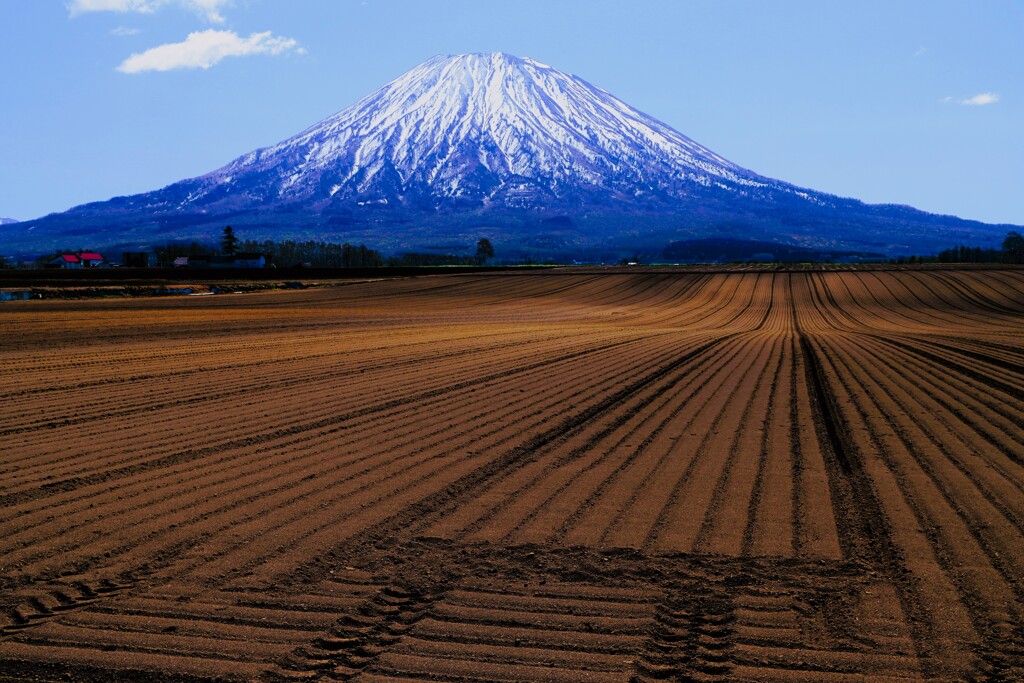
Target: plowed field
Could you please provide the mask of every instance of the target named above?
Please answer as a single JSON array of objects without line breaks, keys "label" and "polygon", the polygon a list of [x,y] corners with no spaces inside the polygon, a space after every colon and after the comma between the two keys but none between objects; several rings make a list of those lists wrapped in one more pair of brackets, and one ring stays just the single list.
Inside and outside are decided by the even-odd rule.
[{"label": "plowed field", "polygon": [[194,298],[13,302],[0,306],[0,680],[711,681],[1024,680],[1024,270],[492,273],[383,280],[322,289]]}]

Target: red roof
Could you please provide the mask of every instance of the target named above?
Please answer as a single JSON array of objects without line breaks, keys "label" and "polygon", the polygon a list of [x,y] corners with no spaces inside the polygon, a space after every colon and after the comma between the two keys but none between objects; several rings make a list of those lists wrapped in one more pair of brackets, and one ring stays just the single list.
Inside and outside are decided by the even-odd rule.
[{"label": "red roof", "polygon": [[103,258],[100,254],[93,252],[84,252],[79,255],[82,260],[103,260]]},{"label": "red roof", "polygon": [[77,256],[73,254],[65,254],[60,257],[67,262],[73,263],[77,263],[79,260]]}]

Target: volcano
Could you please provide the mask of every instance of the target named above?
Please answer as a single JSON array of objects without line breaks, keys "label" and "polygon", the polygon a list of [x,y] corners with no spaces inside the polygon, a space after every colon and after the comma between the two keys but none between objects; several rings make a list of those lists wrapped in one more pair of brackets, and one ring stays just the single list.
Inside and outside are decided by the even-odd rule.
[{"label": "volcano", "polygon": [[206,175],[178,182],[157,191],[83,205],[62,213],[13,225],[0,233],[0,247],[43,250],[77,244],[133,248],[182,239],[213,240],[226,223],[248,239],[320,239],[361,242],[386,251],[472,243],[479,235],[491,238],[503,253],[555,257],[582,257],[658,251],[674,240],[716,237],[762,240],[811,248],[842,248],[894,254],[916,252],[960,243],[993,244],[1013,226],[994,226],[894,205],[871,205],[798,187],[747,170],[584,80],[531,59],[492,53],[433,57],[348,108],[276,145],[253,151]]}]

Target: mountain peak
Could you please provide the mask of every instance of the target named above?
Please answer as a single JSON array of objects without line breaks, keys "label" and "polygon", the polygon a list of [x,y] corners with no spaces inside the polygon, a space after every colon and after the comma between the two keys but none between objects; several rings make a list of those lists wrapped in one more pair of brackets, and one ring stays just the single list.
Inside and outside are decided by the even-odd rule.
[{"label": "mountain peak", "polygon": [[518,66],[529,65],[534,67],[547,69],[553,67],[528,57],[521,57],[504,52],[498,51],[494,52],[475,52],[469,53],[436,55],[422,64],[428,64],[435,60],[447,63],[489,67],[493,68],[505,65],[512,66]]},{"label": "mountain peak", "polygon": [[695,184],[759,184],[759,177],[736,166],[669,127],[589,83],[533,59],[498,52],[435,56],[405,73],[359,102],[278,145],[251,153],[202,179],[214,185],[237,183],[243,177],[260,185],[259,196],[337,204],[387,200],[392,203],[410,195],[436,206],[452,200],[520,207],[550,200],[567,199],[581,188],[611,197],[680,196]]}]

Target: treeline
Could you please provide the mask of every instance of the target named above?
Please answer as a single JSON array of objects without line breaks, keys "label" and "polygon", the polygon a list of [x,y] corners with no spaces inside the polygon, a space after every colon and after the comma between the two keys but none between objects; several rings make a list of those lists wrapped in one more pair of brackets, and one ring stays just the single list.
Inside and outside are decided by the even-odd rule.
[{"label": "treeline", "polygon": [[917,256],[901,257],[895,260],[896,263],[991,263],[1024,264],[1024,236],[1017,232],[1011,231],[1004,240],[999,249],[964,246],[957,246],[943,250],[933,256]]},{"label": "treeline", "polygon": [[290,240],[280,242],[270,241],[241,241],[241,251],[262,253],[269,263],[281,267],[293,266],[354,268],[359,267],[389,267],[460,266],[475,266],[484,264],[495,255],[494,249],[487,237],[477,241],[475,255],[461,255],[411,252],[385,258],[377,251],[362,245],[341,244],[316,241],[297,242]]},{"label": "treeline", "polygon": [[938,253],[935,260],[940,263],[983,263],[1004,262],[1004,259],[1002,250],[993,248],[985,249],[978,247],[959,246],[944,250]]},{"label": "treeline", "polygon": [[387,260],[387,265],[393,267],[455,266],[482,266],[495,257],[494,247],[488,238],[480,238],[476,244],[476,250],[474,256],[450,254],[410,252],[391,257]]},{"label": "treeline", "polygon": [[363,245],[340,244],[313,240],[301,242],[290,240],[279,242],[270,240],[260,241],[247,240],[232,244],[230,251],[196,241],[166,244],[155,248],[156,261],[161,266],[170,266],[177,257],[186,257],[194,261],[213,261],[243,253],[258,253],[265,257],[268,265],[280,267],[380,267],[386,263],[380,253]]},{"label": "treeline", "polygon": [[474,256],[464,256],[449,254],[441,254],[410,252],[387,258],[387,265],[393,267],[414,267],[437,266],[475,266],[481,264],[481,260]]},{"label": "treeline", "polygon": [[297,242],[292,240],[277,242],[271,240],[259,241],[245,241],[241,243],[241,251],[259,253],[264,255],[269,263],[281,267],[303,266],[308,267],[341,268],[380,267],[385,265],[385,260],[379,252],[362,245],[316,241]]},{"label": "treeline", "polygon": [[[481,240],[475,255],[464,255],[410,252],[384,258],[381,253],[362,244],[358,245],[310,240],[306,241],[245,240],[233,245],[232,253],[258,253],[265,257],[268,265],[279,267],[341,268],[451,266],[472,266],[481,265],[494,255],[493,249],[486,240]],[[155,248],[156,260],[160,266],[170,266],[177,257],[187,257],[195,261],[210,261],[228,256],[225,249],[194,241],[162,245]]]}]

